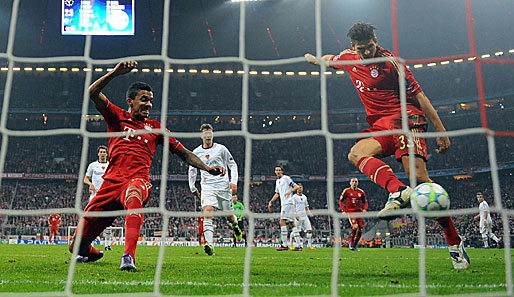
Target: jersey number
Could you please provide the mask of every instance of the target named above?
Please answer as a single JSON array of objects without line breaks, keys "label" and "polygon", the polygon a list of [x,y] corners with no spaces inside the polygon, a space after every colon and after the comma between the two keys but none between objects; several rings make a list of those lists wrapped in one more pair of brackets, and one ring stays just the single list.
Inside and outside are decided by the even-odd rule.
[{"label": "jersey number", "polygon": [[362,81],[358,80],[356,80],[356,89],[363,93],[364,93],[364,83]]}]

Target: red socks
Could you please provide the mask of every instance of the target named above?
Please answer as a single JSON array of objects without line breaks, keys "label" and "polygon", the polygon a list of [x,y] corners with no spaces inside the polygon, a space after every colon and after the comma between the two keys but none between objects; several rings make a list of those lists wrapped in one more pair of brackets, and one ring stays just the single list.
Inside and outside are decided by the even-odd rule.
[{"label": "red socks", "polygon": [[368,156],[360,159],[357,164],[358,169],[363,173],[370,178],[370,180],[392,193],[399,191],[399,187],[405,187],[406,185],[401,182],[394,174],[391,168],[387,164],[380,160],[376,158]]},{"label": "red socks", "polygon": [[359,239],[360,239],[361,235],[361,231],[357,230],[356,231],[354,237],[351,239],[353,239],[353,243],[355,247],[357,247]]},{"label": "red socks", "polygon": [[442,228],[443,228],[448,245],[455,245],[460,244],[461,240],[452,220],[451,217],[443,217],[438,219],[437,220],[437,221]]}]

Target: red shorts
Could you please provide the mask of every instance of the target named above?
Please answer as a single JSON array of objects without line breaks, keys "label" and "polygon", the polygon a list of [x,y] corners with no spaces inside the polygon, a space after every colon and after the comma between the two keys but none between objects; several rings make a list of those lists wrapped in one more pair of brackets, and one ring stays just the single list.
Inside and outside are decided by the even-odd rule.
[{"label": "red shorts", "polygon": [[51,226],[50,230],[50,234],[58,234],[58,226]]},{"label": "red shorts", "polygon": [[[383,153],[382,157],[390,156],[394,154],[396,159],[400,162],[402,156],[409,154],[409,149],[408,138],[403,134],[391,134],[389,135],[372,137],[377,140],[381,144]],[[364,130],[361,132],[374,132],[398,129],[401,129],[401,115],[392,115],[390,116],[382,117],[374,123],[372,127]],[[427,123],[425,117],[420,115],[409,115],[409,128],[411,132],[422,133],[427,131]],[[414,154],[419,157],[427,161],[427,151],[426,140],[425,138],[413,137],[414,149]],[[362,139],[358,139],[357,142],[361,140]]]},{"label": "red shorts", "polygon": [[142,205],[145,205],[149,196],[152,185],[148,180],[140,178],[137,178],[123,182],[113,182],[105,179],[100,189],[92,200],[88,204],[85,210],[86,212],[93,211],[110,211],[126,209],[125,205],[126,201],[125,200],[128,188],[133,185],[138,187],[142,194]]},{"label": "red shorts", "polygon": [[[86,214],[90,212],[103,211],[111,211],[127,209],[126,203],[131,199],[139,199],[139,197],[132,196],[127,199],[126,200],[129,187],[135,186],[141,195],[141,203],[144,207],[148,199],[152,185],[148,180],[141,178],[134,178],[134,179],[121,182],[116,182],[105,180],[96,195],[88,204],[85,210]],[[84,236],[95,238],[97,236],[107,227],[112,224],[116,217],[85,217],[84,219],[86,224],[84,228],[83,235]]]},{"label": "red shorts", "polygon": [[350,216],[349,221],[351,225],[358,224],[359,227],[364,228],[364,222],[363,218],[355,218],[351,217]]}]

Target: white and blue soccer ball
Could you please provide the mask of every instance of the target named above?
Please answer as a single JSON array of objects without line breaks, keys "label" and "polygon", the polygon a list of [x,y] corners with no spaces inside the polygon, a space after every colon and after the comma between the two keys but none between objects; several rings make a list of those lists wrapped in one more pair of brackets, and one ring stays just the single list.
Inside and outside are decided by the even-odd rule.
[{"label": "white and blue soccer ball", "polygon": [[421,212],[442,211],[448,210],[450,207],[450,198],[447,192],[443,187],[438,184],[434,183],[424,183],[417,186],[412,194],[410,199],[412,208],[416,210]]}]

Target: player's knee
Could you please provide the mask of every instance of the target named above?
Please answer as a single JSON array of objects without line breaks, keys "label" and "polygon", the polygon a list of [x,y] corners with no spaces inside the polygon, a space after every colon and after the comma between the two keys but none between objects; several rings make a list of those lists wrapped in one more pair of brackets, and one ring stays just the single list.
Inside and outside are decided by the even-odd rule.
[{"label": "player's knee", "polygon": [[354,147],[353,146],[348,154],[348,159],[352,164],[356,165],[358,162],[362,157],[362,155],[359,150]]},{"label": "player's knee", "polygon": [[127,188],[127,189],[125,201],[125,206],[127,209],[142,208],[143,206],[144,195],[142,190],[137,186],[136,185],[132,185]]}]

